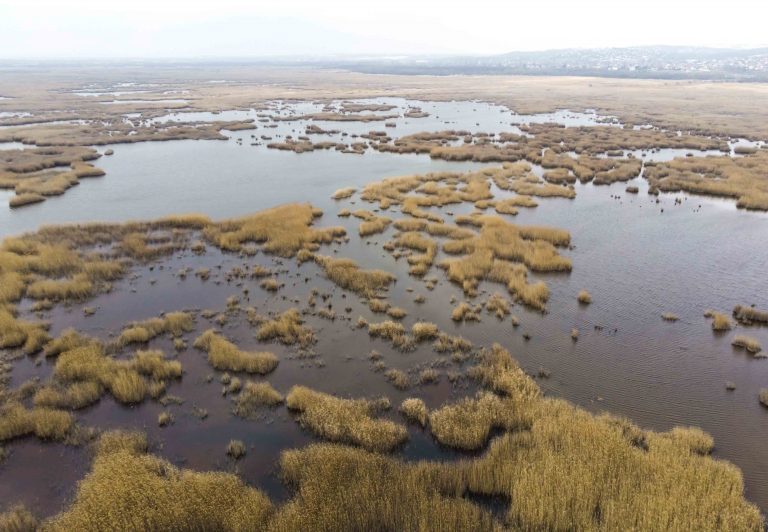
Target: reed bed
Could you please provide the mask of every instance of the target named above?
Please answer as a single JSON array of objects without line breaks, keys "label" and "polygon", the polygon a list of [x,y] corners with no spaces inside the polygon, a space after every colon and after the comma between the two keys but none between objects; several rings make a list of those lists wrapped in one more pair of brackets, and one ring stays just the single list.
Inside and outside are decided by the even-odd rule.
[{"label": "reed bed", "polygon": [[380,233],[386,230],[392,222],[391,218],[380,216],[374,216],[360,223],[359,228],[359,236],[364,237]]},{"label": "reed bed", "polygon": [[79,485],[72,504],[68,509],[45,523],[45,529],[54,531],[77,530],[87,531],[140,529],[163,530],[243,530],[264,526],[273,513],[273,505],[261,491],[248,486],[233,474],[214,472],[203,473],[177,468],[166,461],[144,453],[136,447],[132,436],[112,436],[110,444],[99,448],[90,471]]},{"label": "reed bed", "polygon": [[577,295],[577,300],[580,304],[584,305],[588,305],[591,304],[592,300],[591,294],[586,290],[582,288]]},{"label": "reed bed", "polygon": [[233,459],[237,460],[246,455],[247,449],[244,443],[240,440],[231,440],[228,444],[226,450],[226,454]]},{"label": "reed bed", "polygon": [[296,489],[296,495],[276,515],[271,528],[279,531],[315,529],[320,530],[449,530],[454,531],[501,530],[500,524],[494,521],[490,513],[457,494],[447,495],[440,485],[430,484],[430,465],[426,463],[408,465],[399,460],[358,449],[338,445],[322,444],[285,452],[281,457],[280,466],[284,480]]},{"label": "reed bed", "polygon": [[373,296],[380,291],[387,289],[394,280],[394,276],[382,270],[362,270],[357,263],[350,259],[337,259],[327,256],[315,255],[313,260],[322,267],[328,279],[344,289],[349,290],[365,297]]},{"label": "reed bed", "polygon": [[534,308],[543,309],[549,294],[545,283],[528,284],[526,266],[535,271],[571,271],[571,260],[559,255],[555,246],[565,246],[571,241],[568,232],[553,228],[529,226],[515,226],[496,216],[457,217],[457,222],[478,226],[482,229],[477,237],[446,242],[443,247],[447,253],[465,255],[459,259],[449,259],[441,263],[450,280],[460,285],[468,295],[474,295],[479,282],[484,279],[505,284],[510,292],[520,301]]},{"label": "reed bed", "polygon": [[0,530],[11,532],[31,532],[39,529],[39,521],[24,505],[17,505],[12,507],[8,510],[0,514]]},{"label": "reed bed", "polygon": [[418,423],[422,426],[426,426],[428,419],[428,415],[429,413],[426,405],[422,399],[416,398],[406,398],[401,404],[399,411],[404,417],[410,421]]},{"label": "reed bed", "polygon": [[412,325],[411,332],[415,340],[419,342],[428,340],[432,340],[438,337],[440,331],[435,323],[425,322],[417,322]]},{"label": "reed bed", "polygon": [[117,340],[117,345],[124,346],[136,343],[146,343],[155,338],[163,334],[169,334],[175,338],[180,337],[181,335],[194,329],[194,318],[190,313],[182,312],[170,312],[161,317],[133,323],[126,327],[121,333]]},{"label": "reed bed", "polygon": [[209,329],[195,340],[194,347],[207,352],[209,362],[215,369],[225,371],[243,372],[262,375],[272,372],[277,366],[279,361],[272,352],[247,352],[242,350],[212,329]]},{"label": "reed bed", "polygon": [[493,293],[488,299],[485,304],[486,311],[493,313],[499,320],[503,319],[510,314],[510,305],[508,300],[498,293]]},{"label": "reed bed", "polygon": [[736,305],[733,310],[733,316],[738,322],[749,325],[750,324],[768,324],[768,311],[763,311],[750,306],[740,305]]},{"label": "reed bed", "polygon": [[479,310],[466,302],[461,302],[451,311],[451,319],[457,322],[480,321]]},{"label": "reed bed", "polygon": [[356,188],[352,187],[347,187],[339,189],[332,194],[331,198],[337,200],[345,199],[350,197],[356,192]]},{"label": "reed bed", "polygon": [[386,371],[384,375],[391,384],[396,388],[400,390],[405,390],[411,387],[411,380],[408,375],[408,374],[403,371],[398,369],[393,368]]},{"label": "reed bed", "polygon": [[732,198],[737,200],[737,207],[752,210],[768,210],[768,187],[764,175],[764,168],[768,160],[768,152],[760,151],[743,157],[716,156],[676,158],[667,162],[657,162],[646,165],[644,176],[648,179],[651,190],[669,192],[685,191],[691,193]]},{"label": "reed bed", "polygon": [[250,419],[255,417],[259,409],[263,407],[272,407],[281,404],[284,400],[283,396],[267,382],[259,382],[247,381],[234,401],[234,406],[233,413],[237,416]]},{"label": "reed bed", "polygon": [[374,416],[390,405],[388,400],[342,399],[301,386],[294,386],[289,392],[286,398],[286,404],[290,410],[298,412],[298,421],[306,428],[318,435],[331,441],[357,445],[366,449],[384,452],[389,451],[407,439],[406,428],[391,421],[376,419]]},{"label": "reed bed", "polygon": [[9,206],[12,208],[17,208],[33,204],[42,202],[46,200],[45,196],[38,193],[27,192],[13,196],[9,201]]},{"label": "reed bed", "polygon": [[304,321],[297,309],[292,308],[273,318],[262,321],[259,325],[256,336],[259,341],[270,341],[275,340],[286,345],[292,345],[297,344],[303,348],[307,348],[317,341],[314,331],[310,327],[303,325]]},{"label": "reed bed", "polygon": [[712,318],[712,330],[716,332],[723,332],[732,329],[733,325],[730,319],[726,314],[711,310],[707,310],[704,315],[708,318]]},{"label": "reed bed", "polygon": [[[90,382],[108,391],[121,403],[129,404],[142,402],[153,390],[152,384],[162,383],[167,380],[180,377],[182,370],[180,363],[174,360],[167,360],[160,351],[138,352],[132,359],[120,360],[107,356],[104,346],[100,342],[93,341],[58,354],[54,369],[54,377],[58,383],[67,384]],[[79,398],[94,398],[83,393]]]},{"label": "reed bed", "polygon": [[227,251],[241,251],[247,243],[262,244],[265,252],[284,257],[292,257],[302,248],[313,250],[320,244],[327,244],[347,233],[342,227],[316,229],[311,226],[313,221],[323,213],[315,209],[310,204],[288,204],[259,212],[247,217],[222,222],[205,227],[203,233],[210,242]]},{"label": "reed bed", "polygon": [[44,323],[39,323],[31,322],[17,318],[16,314],[0,306],[0,349],[13,349],[17,348],[27,355],[32,355],[42,350],[50,339],[47,330],[48,325]]},{"label": "reed bed", "polygon": [[488,439],[492,429],[502,429],[511,430],[526,426],[522,423],[528,418],[521,418],[516,411],[516,403],[510,399],[505,399],[491,393],[482,392],[473,398],[466,397],[450,404],[443,405],[438,409],[432,411],[429,417],[429,422],[432,433],[441,444],[448,446],[466,450],[475,450],[484,446]]},{"label": "reed bed", "polygon": [[732,341],[732,345],[738,348],[743,348],[749,353],[754,356],[758,356],[762,349],[760,343],[756,338],[744,335],[736,335]]},{"label": "reed bed", "polygon": [[5,441],[29,435],[33,435],[44,440],[63,440],[74,427],[74,419],[71,414],[65,411],[44,407],[36,407],[29,410],[19,403],[11,403],[3,406],[0,412],[0,441]]},{"label": "reed bed", "polygon": [[88,381],[82,382],[75,382],[67,386],[59,387],[49,385],[41,388],[36,392],[33,398],[33,406],[59,409],[74,410],[80,409],[93,404],[99,400],[103,393],[103,388],[100,382]]}]

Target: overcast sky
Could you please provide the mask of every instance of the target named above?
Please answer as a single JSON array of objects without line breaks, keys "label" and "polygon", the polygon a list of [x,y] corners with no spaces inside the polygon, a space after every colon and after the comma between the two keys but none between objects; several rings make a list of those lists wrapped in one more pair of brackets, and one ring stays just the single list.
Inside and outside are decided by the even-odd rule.
[{"label": "overcast sky", "polygon": [[37,0],[0,0],[0,58],[93,57],[201,57],[348,54],[491,54],[522,50],[649,45],[656,44],[751,47],[768,45],[768,0],[717,0],[505,0],[382,0],[378,1],[306,0],[211,0],[203,2],[188,0]]}]

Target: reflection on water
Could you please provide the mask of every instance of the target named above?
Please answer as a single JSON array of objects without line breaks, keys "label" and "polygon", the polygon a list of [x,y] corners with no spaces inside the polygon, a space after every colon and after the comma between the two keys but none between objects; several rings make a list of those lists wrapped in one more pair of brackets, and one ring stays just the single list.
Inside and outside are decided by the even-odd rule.
[{"label": "reflection on water", "polygon": [[[546,315],[515,307],[519,329],[486,315],[481,323],[456,326],[449,317],[450,297],[464,298],[459,288],[445,281],[441,270],[430,272],[442,280],[431,293],[380,247],[395,231],[369,238],[377,247],[357,238],[357,221],[334,216],[341,207],[361,207],[356,197],[336,203],[329,197],[334,190],[402,174],[476,168],[481,165],[432,160],[427,156],[371,152],[358,156],[323,150],[299,155],[250,145],[252,135],[302,135],[307,122],[282,122],[270,129],[230,133],[228,141],[175,141],[114,146],[115,154],[98,162],[108,175],[71,190],[66,197],[16,211],[0,210],[2,236],[35,229],[42,224],[95,220],[145,219],[180,212],[202,212],[217,218],[237,216],[289,201],[309,201],[325,211],[321,225],[345,225],[353,239],[338,250],[368,267],[384,268],[398,274],[390,299],[409,312],[408,320],[427,319],[478,344],[503,343],[530,373],[547,367],[552,378],[540,382],[547,393],[563,397],[594,411],[605,410],[627,416],[645,427],[664,430],[676,425],[698,425],[715,436],[717,456],[733,461],[744,471],[748,498],[768,509],[768,413],[756,400],[760,388],[768,385],[768,363],[730,347],[734,333],[747,333],[768,347],[768,328],[746,328],[715,336],[703,314],[708,307],[728,312],[736,303],[768,308],[768,280],[763,269],[768,262],[768,215],[737,210],[733,201],[683,195],[648,196],[645,180],[633,180],[640,194],[626,194],[623,182],[604,187],[576,184],[577,199],[539,199],[537,209],[521,209],[515,223],[552,225],[570,230],[574,248],[566,253],[574,262],[572,274],[542,275],[552,291]],[[175,425],[163,430],[155,425],[161,406],[151,403],[129,410],[105,400],[82,416],[84,423],[102,427],[144,424],[154,442],[163,443],[156,451],[174,462],[198,469],[231,469],[222,450],[230,438],[240,438],[255,446],[238,468],[245,479],[279,498],[286,494],[274,473],[279,450],[313,441],[281,408],[254,422],[232,418],[218,382],[204,383],[209,370],[203,355],[192,349],[180,354],[187,376],[169,391],[186,399]],[[227,296],[240,293],[243,287],[190,278],[181,282],[174,273],[185,266],[229,269],[244,259],[211,251],[201,258],[187,254],[175,257],[161,270],[142,269],[139,279],[121,282],[115,291],[87,304],[100,308],[95,316],[83,320],[80,306],[53,312],[53,333],[74,324],[102,337],[125,322],[180,308],[224,308]],[[289,349],[272,345],[282,362],[270,380],[281,392],[296,382],[350,396],[386,393],[395,405],[409,394],[390,387],[381,374],[372,372],[366,355],[372,348],[381,351],[388,366],[407,369],[436,357],[427,347],[405,356],[351,328],[347,320],[325,321],[314,318],[311,325],[319,329],[317,351],[325,367],[297,357]],[[397,135],[448,128],[491,132],[508,131],[517,117],[500,107],[477,102],[418,103],[430,118],[397,118]],[[289,308],[293,297],[305,301],[308,290],[334,291],[313,265],[284,262],[286,289],[271,297],[249,280],[250,301],[261,312]],[[0,470],[14,477],[40,463],[70,464],[82,472],[83,457],[59,446],[36,446],[24,441],[10,445],[13,455]],[[399,453],[408,458],[456,458],[412,426],[410,442]],[[335,310],[352,307],[349,317],[376,319],[356,297],[343,298],[337,289],[332,299]],[[245,348],[258,347],[247,324],[234,320],[223,331]],[[323,128],[358,133],[384,129],[383,123],[312,122]],[[417,390],[434,407],[453,394],[444,377],[440,385]],[[32,498],[35,483],[0,487],[3,501]],[[20,360],[12,376],[15,385],[31,375],[46,375],[51,369]],[[257,111],[231,111],[212,116],[222,120],[255,118]],[[194,404],[204,404],[210,418],[202,423],[189,413]],[[601,117],[563,112],[558,119],[593,122]],[[163,120],[210,120],[212,115],[173,114]],[[593,304],[579,307],[575,297],[580,289],[591,291]],[[47,508],[51,512],[72,492],[62,488]],[[657,160],[678,155],[680,150],[661,150],[645,156]],[[674,323],[661,320],[662,312],[676,313],[680,320]],[[273,259],[258,254],[253,260],[275,268]],[[318,105],[304,104],[294,112],[318,112]],[[425,304],[413,303],[415,292],[428,296]],[[450,209],[459,214],[472,211],[471,204]],[[485,283],[480,289],[503,292],[503,287]],[[154,345],[172,351],[169,340],[158,340]],[[569,337],[573,327],[581,331],[577,343]],[[736,391],[726,391],[725,381],[736,382]]]}]

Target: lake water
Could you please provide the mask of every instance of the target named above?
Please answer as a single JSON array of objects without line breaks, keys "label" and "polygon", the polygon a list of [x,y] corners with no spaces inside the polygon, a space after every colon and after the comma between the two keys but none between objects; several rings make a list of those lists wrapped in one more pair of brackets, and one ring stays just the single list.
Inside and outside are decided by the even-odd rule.
[{"label": "lake water", "polygon": [[[394,260],[379,247],[395,230],[366,239],[357,238],[357,220],[336,218],[339,208],[367,208],[357,197],[335,203],[329,196],[338,188],[362,185],[388,176],[488,166],[432,160],[426,155],[400,155],[370,151],[360,156],[325,150],[299,154],[250,145],[263,134],[277,139],[302,135],[308,122],[278,122],[275,129],[257,121],[258,130],[231,132],[227,141],[175,141],[111,146],[115,153],[96,162],[108,175],[88,180],[61,197],[18,210],[0,209],[0,236],[20,233],[47,224],[90,220],[111,221],[153,218],[173,213],[202,212],[218,219],[241,215],[286,202],[307,201],[325,210],[320,225],[344,225],[353,238],[338,251],[370,267],[381,267],[398,274],[389,299],[409,312],[408,320],[418,317],[435,322],[442,330],[463,335],[478,344],[502,343],[529,373],[548,368],[551,378],[538,381],[548,394],[563,397],[592,411],[606,411],[627,416],[645,428],[666,430],[676,425],[698,425],[716,437],[716,456],[732,461],[744,471],[748,498],[768,510],[768,411],[756,400],[760,387],[768,387],[768,360],[752,358],[729,345],[734,334],[750,334],[768,349],[768,327],[741,328],[716,336],[702,313],[709,308],[729,312],[738,303],[768,309],[768,214],[737,210],[733,201],[680,194],[651,197],[642,178],[633,181],[641,193],[627,195],[624,183],[602,186],[576,184],[576,200],[536,198],[540,206],[507,218],[514,223],[551,225],[570,230],[574,248],[563,252],[574,261],[571,274],[542,275],[552,291],[546,315],[516,307],[520,328],[485,315],[481,323],[456,326],[449,317],[451,295],[463,300],[462,290],[446,281],[441,270],[429,272],[441,279],[434,292],[407,274],[406,262]],[[178,464],[201,469],[231,469],[222,450],[230,438],[240,438],[256,446],[238,466],[243,477],[279,498],[286,495],[274,473],[278,450],[312,441],[282,408],[255,422],[232,418],[218,383],[201,383],[210,370],[201,354],[191,349],[180,356],[188,375],[170,391],[187,399],[174,426],[159,430],[155,421],[161,407],[153,402],[130,410],[105,399],[82,415],[84,421],[100,427],[145,424],[152,440],[164,442],[157,452]],[[102,336],[129,320],[142,319],[180,308],[224,308],[226,298],[243,288],[190,278],[181,282],[174,274],[183,266],[229,269],[244,259],[209,251],[202,259],[187,253],[169,260],[163,270],[142,268],[138,280],[122,281],[115,291],[86,304],[100,308],[95,317],[83,319],[80,305],[52,313],[53,333],[72,325]],[[282,362],[269,381],[281,391],[298,382],[348,395],[387,394],[395,404],[412,393],[397,391],[372,369],[366,355],[372,348],[381,351],[389,367],[411,368],[436,358],[427,347],[405,356],[351,328],[349,322],[312,319],[320,340],[316,348],[325,367],[297,358],[289,349],[272,345]],[[19,483],[0,482],[0,506],[22,499],[51,513],[64,501],[88,464],[87,454],[59,445],[40,446],[30,440],[9,444],[12,455],[0,469]],[[392,135],[448,129],[494,132],[509,131],[524,119],[501,107],[478,102],[412,102],[377,100],[421,107],[429,118],[398,118]],[[270,297],[253,281],[245,282],[259,311],[289,308],[293,297],[306,300],[305,276],[321,291],[330,292],[337,313],[349,305],[353,321],[359,314],[378,321],[356,297],[344,297],[309,264],[299,267],[285,261],[287,288]],[[264,114],[317,112],[321,105],[277,103],[272,110],[168,115],[162,120],[239,120]],[[422,430],[410,427],[411,440],[400,452],[404,457],[450,459],[461,455],[441,449]],[[383,122],[311,122],[323,128],[358,134],[385,129]],[[569,125],[596,124],[597,115],[562,112],[554,115],[527,117],[526,121],[569,121]],[[224,331],[243,348],[256,348],[249,325],[235,319]],[[418,390],[432,407],[454,394],[444,377],[439,385]],[[45,376],[51,368],[20,361],[12,375],[15,385],[32,375]],[[57,486],[42,489],[45,466],[56,463],[65,469]],[[202,423],[187,413],[192,404],[206,405],[210,418]],[[594,303],[580,307],[574,295],[581,289],[589,289]],[[424,304],[415,304],[409,286],[428,297]],[[678,157],[679,150],[662,150],[648,157]],[[662,312],[672,312],[681,318],[675,324],[661,320]],[[253,261],[275,268],[274,260],[260,254]],[[505,293],[503,286],[484,283],[481,290]],[[317,135],[312,140],[355,140],[348,137]],[[449,209],[459,214],[473,210],[466,204]],[[170,342],[162,339],[152,344],[171,351]],[[577,343],[569,337],[574,326],[581,332]],[[736,390],[726,391],[725,381],[734,381]]]}]

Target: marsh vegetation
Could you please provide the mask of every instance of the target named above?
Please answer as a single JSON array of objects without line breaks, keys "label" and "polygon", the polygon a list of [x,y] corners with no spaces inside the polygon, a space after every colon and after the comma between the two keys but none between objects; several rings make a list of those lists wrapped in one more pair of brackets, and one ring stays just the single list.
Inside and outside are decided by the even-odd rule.
[{"label": "marsh vegetation", "polygon": [[[605,316],[617,308],[591,273],[596,244],[580,237],[589,221],[560,216],[596,185],[606,185],[616,205],[654,205],[635,184],[646,178],[652,193],[678,190],[736,198],[742,208],[760,208],[762,149],[743,149],[731,156],[729,138],[695,127],[678,130],[598,124],[565,128],[551,122],[508,125],[504,113],[491,132],[443,124],[432,107],[318,99],[312,112],[300,112],[293,101],[254,104],[257,119],[165,125],[63,124],[4,129],[1,134],[39,147],[9,154],[0,172],[0,186],[15,190],[10,203],[22,206],[65,192],[83,178],[101,175],[94,162],[102,144],[175,139],[227,139],[237,129],[247,132],[230,144],[259,153],[297,158],[420,155],[436,168],[370,182],[336,180],[315,199],[333,217],[330,223],[313,204],[292,203],[217,222],[205,215],[172,216],[154,221],[50,226],[0,244],[0,439],[13,465],[28,442],[47,452],[86,455],[66,501],[42,511],[3,504],[0,528],[92,529],[167,528],[298,530],[371,528],[468,530],[515,529],[762,529],[761,513],[745,497],[741,471],[713,453],[713,439],[699,429],[679,426],[663,433],[644,429],[620,416],[590,413],[559,398],[571,384],[560,372],[589,370],[590,350],[620,331],[620,319]],[[735,336],[706,334],[706,340],[759,355],[765,317],[759,307],[738,305],[731,316],[711,312],[713,330],[737,328]],[[670,303],[673,334],[710,324]],[[644,156],[661,150],[720,153],[654,162]],[[594,292],[596,305],[577,308],[574,296],[582,285]],[[190,109],[207,110],[214,98],[190,99]],[[519,365],[503,346],[490,344],[501,338],[522,357]],[[146,434],[98,429],[117,426],[146,429]],[[599,406],[601,386],[597,383],[588,400]],[[142,112],[142,121],[166,114],[158,109]],[[588,304],[593,296],[582,290],[577,301]],[[656,323],[663,307],[647,313]],[[275,459],[277,474],[265,481]],[[632,199],[612,196],[627,189]],[[234,102],[250,89],[230,94]],[[607,400],[605,409],[622,408]]]}]

